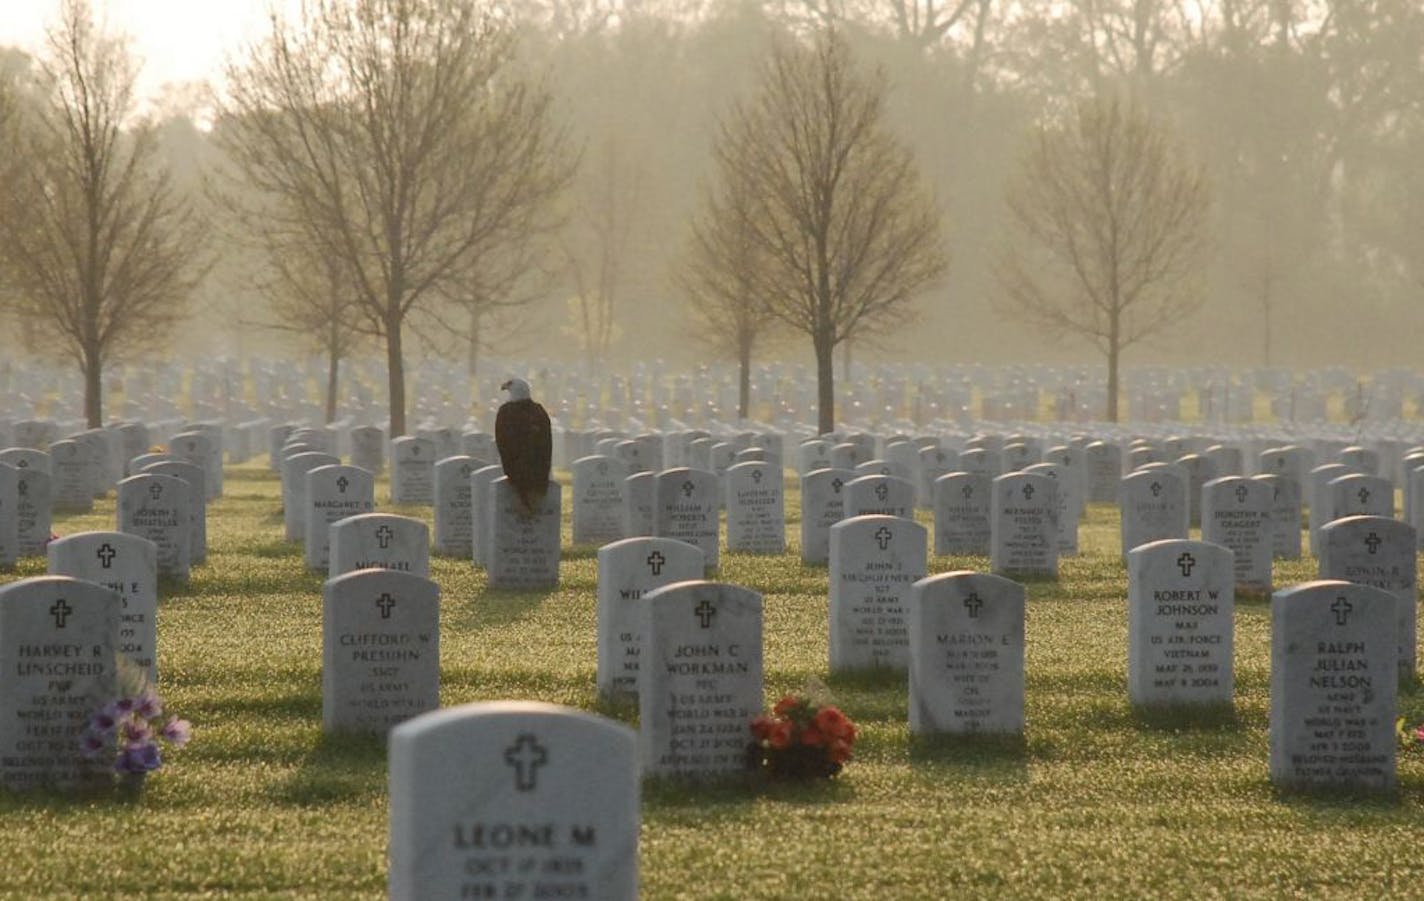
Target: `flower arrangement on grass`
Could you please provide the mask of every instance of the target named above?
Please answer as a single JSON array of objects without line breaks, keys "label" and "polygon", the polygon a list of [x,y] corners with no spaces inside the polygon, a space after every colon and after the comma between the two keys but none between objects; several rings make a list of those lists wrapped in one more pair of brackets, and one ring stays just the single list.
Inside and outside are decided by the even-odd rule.
[{"label": "flower arrangement on grass", "polygon": [[87,759],[110,762],[113,772],[129,785],[140,784],[148,774],[158,769],[163,764],[162,747],[181,748],[191,737],[191,723],[175,716],[165,715],[161,699],[139,669],[120,665],[120,682],[126,684],[119,697],[109,700],[93,713],[80,739],[81,751]]},{"label": "flower arrangement on grass", "polygon": [[779,779],[799,779],[830,778],[836,775],[851,758],[857,732],[855,724],[837,707],[812,690],[802,694],[788,694],[777,703],[769,714],[759,715],[752,720],[753,741],[747,750],[748,769]]}]

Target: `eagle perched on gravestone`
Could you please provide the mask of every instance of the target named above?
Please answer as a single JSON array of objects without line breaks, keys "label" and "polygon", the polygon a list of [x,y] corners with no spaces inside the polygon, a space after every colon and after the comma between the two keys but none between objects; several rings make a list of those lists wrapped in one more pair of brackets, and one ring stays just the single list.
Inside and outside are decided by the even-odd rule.
[{"label": "eagle perched on gravestone", "polygon": [[524,513],[531,516],[538,512],[547,493],[552,453],[552,436],[550,419],[545,409],[531,398],[530,385],[522,379],[512,378],[501,385],[501,390],[509,392],[509,400],[498,407],[495,424],[495,441],[504,473],[509,478]]}]

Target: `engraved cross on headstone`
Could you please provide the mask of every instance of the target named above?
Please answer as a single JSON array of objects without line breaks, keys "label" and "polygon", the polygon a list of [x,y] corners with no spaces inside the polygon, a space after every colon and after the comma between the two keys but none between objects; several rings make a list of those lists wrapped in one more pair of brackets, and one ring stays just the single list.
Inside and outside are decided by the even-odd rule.
[{"label": "engraved cross on headstone", "polygon": [[393,532],[388,525],[383,524],[376,530],[375,534],[380,548],[387,549],[393,536]]},{"label": "engraved cross on headstone", "polygon": [[96,555],[104,569],[110,569],[117,552],[110,543],[106,542],[96,550]]},{"label": "engraved cross on headstone", "polygon": [[894,535],[887,527],[882,525],[873,536],[876,540],[878,545],[881,550],[886,550],[890,541]]},{"label": "engraved cross on headstone", "polygon": [[1336,614],[1336,622],[1337,626],[1342,626],[1346,625],[1348,616],[1352,609],[1352,604],[1343,596],[1339,596],[1336,601],[1332,604],[1331,609]]},{"label": "engraved cross on headstone", "polygon": [[1379,546],[1384,542],[1373,529],[1367,536],[1364,542],[1367,547],[1369,554],[1374,555],[1377,553]]},{"label": "engraved cross on headstone", "polygon": [[699,617],[701,628],[710,628],[712,617],[716,614],[717,610],[708,600],[704,598],[693,612]]},{"label": "engraved cross on headstone", "polygon": [[546,748],[539,744],[538,740],[533,734],[525,733],[518,736],[515,743],[504,751],[504,761],[515,770],[515,782],[517,790],[522,792],[534,790],[537,784],[537,769],[548,763],[548,753]]},{"label": "engraved cross on headstone", "polygon": [[152,499],[157,500],[162,496],[163,490],[162,486],[157,483],[150,486],[149,492]]},{"label": "engraved cross on headstone", "polygon": [[831,485],[835,493],[840,494],[844,484],[843,480],[838,477],[832,480]]},{"label": "engraved cross on headstone", "polygon": [[1235,490],[1235,494],[1239,503],[1244,503],[1249,493],[1249,489],[1244,485],[1238,485]]},{"label": "engraved cross on headstone", "polygon": [[349,480],[343,475],[336,480],[336,484],[341,494],[345,494],[349,485]]},{"label": "engraved cross on headstone", "polygon": [[876,485],[874,489],[874,493],[879,501],[884,502],[888,496],[888,486],[883,482]]},{"label": "engraved cross on headstone", "polygon": [[1357,496],[1362,506],[1368,504],[1370,496],[1370,491],[1365,487],[1361,487],[1357,493]]},{"label": "engraved cross on headstone", "polygon": [[67,619],[74,611],[62,597],[54,603],[48,612],[55,618],[55,623],[57,628],[65,628]]},{"label": "engraved cross on headstone", "polygon": [[376,605],[380,610],[382,619],[390,619],[391,610],[396,604],[396,600],[387,592],[381,595],[376,601]]},{"label": "engraved cross on headstone", "polygon": [[1196,564],[1194,557],[1188,552],[1183,552],[1178,558],[1177,563],[1184,577],[1189,577],[1193,568]]},{"label": "engraved cross on headstone", "polygon": [[982,600],[977,594],[977,592],[972,592],[965,597],[963,602],[970,618],[978,618],[979,611],[983,604]]},{"label": "engraved cross on headstone", "polygon": [[695,486],[691,480],[686,480],[680,486],[685,497],[690,498],[694,490]]},{"label": "engraved cross on headstone", "polygon": [[646,562],[650,569],[652,575],[656,576],[660,574],[662,568],[666,561],[665,556],[659,551],[655,550],[647,557]]},{"label": "engraved cross on headstone", "polygon": [[973,495],[973,485],[971,484],[967,483],[962,486],[961,491],[963,498],[968,499]]},{"label": "engraved cross on headstone", "polygon": [[1150,490],[1154,498],[1161,496],[1163,488],[1160,482],[1155,481],[1151,483]]},{"label": "engraved cross on headstone", "polygon": [[1031,501],[1032,497],[1035,492],[1035,488],[1031,483],[1023,486],[1022,492],[1025,500]]},{"label": "engraved cross on headstone", "polygon": [[752,479],[755,484],[759,485],[764,477],[762,470],[758,469],[754,469],[750,474]]}]

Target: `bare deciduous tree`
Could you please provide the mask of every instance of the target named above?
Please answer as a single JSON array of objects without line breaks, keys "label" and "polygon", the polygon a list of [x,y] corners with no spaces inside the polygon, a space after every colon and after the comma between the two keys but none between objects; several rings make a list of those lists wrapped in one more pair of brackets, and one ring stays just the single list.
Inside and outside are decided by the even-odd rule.
[{"label": "bare deciduous tree", "polygon": [[766,264],[752,224],[753,204],[742,183],[734,180],[707,194],[701,214],[694,220],[684,260],[676,279],[690,302],[688,308],[694,336],[715,351],[739,361],[739,417],[747,419],[750,405],[750,376],[752,355],[757,345],[773,337],[776,322],[760,299],[760,268]]},{"label": "bare deciduous tree", "polygon": [[939,281],[946,268],[939,211],[921,177],[911,152],[890,133],[884,121],[884,75],[862,73],[843,38],[835,31],[820,31],[810,46],[783,41],[774,49],[754,98],[736,106],[720,128],[714,151],[721,179],[750,198],[749,227],[766,260],[756,271],[758,295],[773,316],[811,339],[817,366],[819,431],[835,429],[833,351],[842,342],[906,324],[915,298]]},{"label": "bare deciduous tree", "polygon": [[292,215],[275,219],[263,215],[272,204],[263,202],[248,213],[253,226],[308,242],[339,259],[351,277],[365,329],[386,342],[391,434],[406,431],[406,393],[402,336],[408,320],[462,294],[468,278],[490,255],[524,239],[527,225],[563,189],[573,170],[563,133],[551,121],[549,92],[517,71],[511,21],[484,0],[310,0],[295,23],[274,15],[268,37],[228,71],[229,93],[217,133],[242,179],[228,199],[252,189],[282,199],[276,206]]},{"label": "bare deciduous tree", "polygon": [[88,0],[65,0],[38,66],[34,100],[17,110],[18,131],[7,148],[6,191],[11,210],[0,218],[0,256],[8,273],[14,309],[69,348],[84,375],[85,417],[92,428],[103,424],[103,365],[122,353],[150,352],[180,316],[201,269],[199,256],[204,229],[160,162],[155,132],[149,123],[133,121],[136,66],[123,41],[97,29]]},{"label": "bare deciduous tree", "polygon": [[327,359],[327,381],[325,393],[325,417],[328,424],[338,417],[340,362],[350,355],[359,338],[355,325],[357,310],[352,281],[340,257],[324,253],[316,246],[284,241],[280,244],[264,241],[268,276],[263,287],[268,299],[270,321],[263,323],[266,327],[293,334],[322,353]]},{"label": "bare deciduous tree", "polygon": [[998,275],[1008,299],[1007,314],[1039,324],[1053,339],[1072,334],[1091,343],[1105,355],[1108,367],[1107,418],[1117,421],[1120,356],[1124,349],[1183,320],[1202,304],[1198,282],[1205,249],[1210,196],[1203,171],[1185,159],[1164,125],[1151,118],[1131,100],[1113,96],[1083,102],[1068,122],[1040,127],[1008,192],[1008,203],[1014,235],[999,258]]}]

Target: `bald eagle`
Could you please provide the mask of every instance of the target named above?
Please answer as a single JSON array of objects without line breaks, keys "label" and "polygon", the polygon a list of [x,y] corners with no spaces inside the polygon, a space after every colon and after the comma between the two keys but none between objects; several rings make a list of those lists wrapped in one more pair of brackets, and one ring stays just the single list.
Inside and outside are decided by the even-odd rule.
[{"label": "bald eagle", "polygon": [[498,408],[495,424],[495,441],[504,473],[509,479],[525,514],[531,516],[538,512],[547,493],[551,465],[552,439],[550,419],[545,409],[531,398],[529,384],[522,379],[512,378],[501,385],[501,390],[509,392],[509,399]]}]

